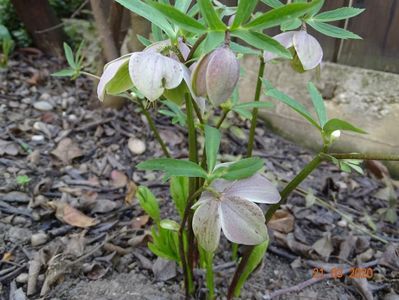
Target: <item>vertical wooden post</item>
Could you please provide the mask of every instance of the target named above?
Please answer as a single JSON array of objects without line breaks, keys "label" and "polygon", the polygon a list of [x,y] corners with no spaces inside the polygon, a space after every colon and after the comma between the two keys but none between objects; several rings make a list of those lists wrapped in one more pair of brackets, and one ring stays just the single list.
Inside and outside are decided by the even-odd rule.
[{"label": "vertical wooden post", "polygon": [[64,40],[64,36],[62,28],[62,25],[47,0],[11,0],[11,1],[15,8],[17,14],[21,21],[23,22],[32,38],[35,45],[37,47],[45,53],[61,57],[63,54],[63,49],[62,44]]}]

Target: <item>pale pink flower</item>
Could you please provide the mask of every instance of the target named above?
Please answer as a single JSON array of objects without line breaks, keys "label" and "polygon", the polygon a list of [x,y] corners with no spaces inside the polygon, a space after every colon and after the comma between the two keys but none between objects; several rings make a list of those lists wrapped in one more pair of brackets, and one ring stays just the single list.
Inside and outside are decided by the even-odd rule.
[{"label": "pale pink flower", "polygon": [[227,239],[235,243],[247,245],[256,245],[261,243],[267,239],[268,235],[263,212],[254,202],[271,204],[276,203],[280,200],[280,194],[274,185],[261,175],[257,174],[242,180],[233,181],[217,180],[210,187],[217,192],[204,192],[197,203],[192,207],[196,209],[193,219],[193,231],[200,245],[207,251],[212,252],[216,250],[219,243],[221,229]]},{"label": "pale pink flower", "polygon": [[[287,49],[293,47],[295,50],[302,65],[304,70],[310,70],[318,66],[322,62],[323,54],[323,50],[317,39],[309,34],[304,30],[297,31],[290,31],[279,34],[273,37],[276,40]],[[278,55],[265,51],[264,56],[265,61],[269,61],[279,57]]]}]

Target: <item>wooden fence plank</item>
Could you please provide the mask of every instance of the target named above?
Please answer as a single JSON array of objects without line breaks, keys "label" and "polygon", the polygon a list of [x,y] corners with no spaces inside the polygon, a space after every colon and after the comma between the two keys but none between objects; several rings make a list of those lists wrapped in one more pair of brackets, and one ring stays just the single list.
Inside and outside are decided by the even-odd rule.
[{"label": "wooden fence plank", "polygon": [[350,20],[348,30],[352,31],[363,37],[363,40],[352,40],[344,41],[342,51],[338,59],[339,63],[366,68],[392,72],[399,72],[399,35],[398,31],[399,25],[399,5],[397,0],[386,0],[382,1],[368,0],[354,0],[354,7],[366,8],[365,12],[359,16]]}]

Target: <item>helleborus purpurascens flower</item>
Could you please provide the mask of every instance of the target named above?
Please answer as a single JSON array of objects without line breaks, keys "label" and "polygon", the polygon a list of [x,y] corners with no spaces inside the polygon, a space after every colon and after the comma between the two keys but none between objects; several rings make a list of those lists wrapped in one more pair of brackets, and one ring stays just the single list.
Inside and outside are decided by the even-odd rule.
[{"label": "helleborus purpurascens flower", "polygon": [[254,202],[271,204],[276,203],[280,200],[280,194],[274,185],[261,175],[257,174],[242,180],[233,181],[217,180],[210,186],[218,193],[204,192],[199,200],[194,206],[196,209],[193,219],[193,231],[198,240],[199,244],[207,251],[212,252],[217,249],[219,242],[221,229],[227,239],[235,243],[247,245],[256,245],[261,243],[267,239],[268,235],[263,212]]},{"label": "helleborus purpurascens flower", "polygon": [[236,86],[239,79],[239,71],[240,69],[239,62],[234,53],[227,46],[223,46],[203,56],[196,64],[193,70],[192,77],[192,87],[195,95],[201,97],[207,97],[215,105],[219,105],[227,100],[232,94]]},{"label": "helleborus purpurascens flower", "polygon": [[[304,30],[297,31],[290,31],[282,33],[273,37],[276,40],[286,48],[288,49],[294,47],[295,51],[300,62],[302,64],[303,70],[309,70],[313,69],[318,66],[321,62],[323,57],[323,52],[322,48],[317,39],[309,34]],[[264,57],[265,61],[269,61],[274,59],[279,56],[269,52],[265,52]]]},{"label": "helleborus purpurascens flower", "polygon": [[[185,65],[178,61],[177,56],[167,49],[170,47],[170,41],[162,41],[147,47],[144,51],[128,54],[108,63],[105,67],[97,89],[98,97],[102,102],[106,93],[113,94],[121,93],[135,86],[148,100],[153,101],[163,95],[165,91],[177,89],[184,82],[188,87],[191,94],[194,95],[191,88],[191,73]],[[188,46],[180,41],[178,47],[183,57],[187,57],[189,50]],[[204,101],[195,96],[195,100],[203,110]],[[170,57],[162,54],[165,51]]]}]

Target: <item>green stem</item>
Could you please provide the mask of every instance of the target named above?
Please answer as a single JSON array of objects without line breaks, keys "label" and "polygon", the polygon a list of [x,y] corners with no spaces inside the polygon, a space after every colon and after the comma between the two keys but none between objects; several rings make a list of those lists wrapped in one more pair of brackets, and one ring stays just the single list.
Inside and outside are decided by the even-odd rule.
[{"label": "green stem", "polygon": [[[281,200],[277,203],[272,205],[267,211],[265,216],[266,220],[266,223],[268,223],[275,212],[281,205],[285,203],[287,198],[304,179],[312,172],[316,169],[323,160],[321,155],[317,155],[292,181],[288,183],[284,189],[280,192]],[[236,269],[236,270],[230,285],[228,291],[227,299],[232,299],[239,279],[247,264],[250,256],[255,246],[250,246],[247,250]]]},{"label": "green stem", "polygon": [[238,244],[236,243],[232,243],[232,259],[233,261],[237,261],[238,259]]},{"label": "green stem", "polygon": [[186,62],[189,62],[193,57],[197,49],[200,45],[205,39],[207,37],[207,33],[205,33],[198,38],[193,46],[190,51],[187,57]]},{"label": "green stem", "polygon": [[[387,154],[375,153],[377,154],[369,153],[363,153],[365,154],[359,153],[330,153],[327,155],[331,156],[335,157],[337,159],[351,159],[366,160],[370,160],[391,161],[399,161],[399,155],[395,154]],[[323,155],[323,159],[326,156],[326,155]],[[326,160],[330,160],[327,157]]]},{"label": "green stem", "polygon": [[196,101],[193,100],[192,102],[194,110],[199,121],[202,125],[204,125],[204,121],[202,117],[201,111]]},{"label": "green stem", "polygon": [[203,188],[196,190],[192,195],[189,196],[184,212],[180,226],[178,235],[179,239],[179,254],[181,261],[182,265],[185,290],[186,299],[189,299],[191,293],[192,293],[194,285],[193,284],[193,278],[192,269],[190,272],[190,267],[187,260],[186,252],[184,246],[184,238],[185,226],[189,217],[191,208],[195,200],[202,192]]},{"label": "green stem", "polygon": [[214,289],[215,291],[214,285],[214,281],[213,262],[213,253],[211,252],[207,252],[206,250],[205,254],[206,258],[206,280],[208,292],[208,299],[211,300],[215,299],[215,298]]},{"label": "green stem", "polygon": [[[257,124],[258,109],[259,108],[255,107],[252,112],[252,117],[248,143],[247,150],[247,157],[251,157],[252,155],[255,137],[255,132]],[[260,60],[260,64],[258,74],[257,83],[254,100],[256,102],[260,101],[260,97],[262,85],[262,79],[264,74],[265,68],[265,61],[261,55]]]},{"label": "green stem", "polygon": [[100,80],[100,77],[96,75],[92,74],[88,72],[83,71],[79,71],[80,74],[85,75],[94,79],[99,80]]},{"label": "green stem", "polygon": [[154,135],[161,147],[166,157],[170,158],[171,156],[166,146],[166,145],[160,135],[150,114],[141,100],[140,102],[140,100],[136,102],[138,102],[140,106],[142,111],[145,116]]},{"label": "green stem", "polygon": [[222,116],[221,117],[218,122],[216,126],[217,129],[219,129],[223,123],[227,116],[230,111],[229,109],[225,109]]}]

